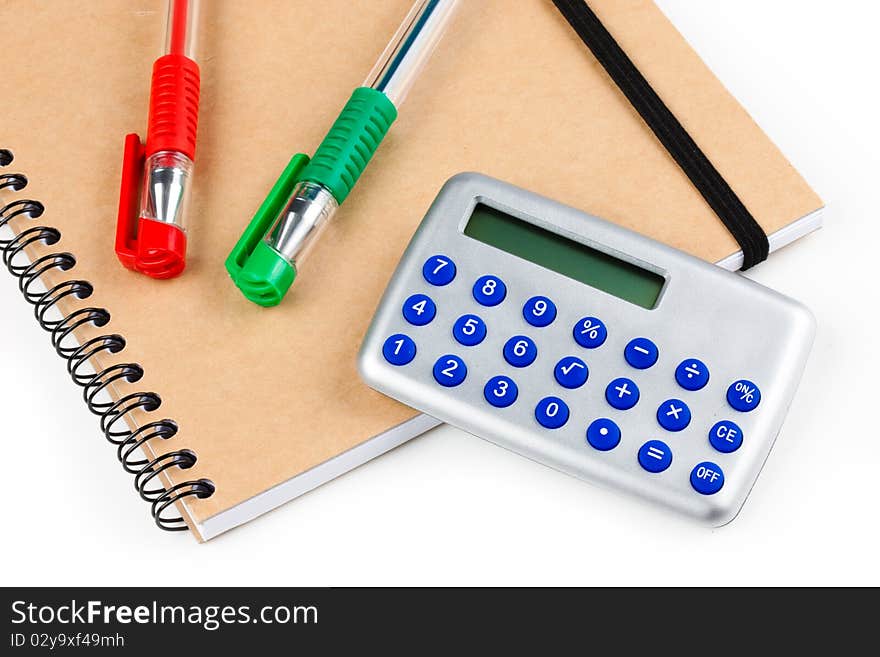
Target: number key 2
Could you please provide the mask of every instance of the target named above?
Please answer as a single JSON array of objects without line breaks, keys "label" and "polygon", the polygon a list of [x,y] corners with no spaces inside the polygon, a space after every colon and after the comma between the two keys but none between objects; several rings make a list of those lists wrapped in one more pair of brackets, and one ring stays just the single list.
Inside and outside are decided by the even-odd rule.
[{"label": "number key 2", "polygon": [[463,360],[457,356],[451,354],[447,354],[439,358],[435,363],[433,369],[433,376],[438,383],[446,387],[454,387],[460,385],[465,379],[467,375],[467,367]]}]

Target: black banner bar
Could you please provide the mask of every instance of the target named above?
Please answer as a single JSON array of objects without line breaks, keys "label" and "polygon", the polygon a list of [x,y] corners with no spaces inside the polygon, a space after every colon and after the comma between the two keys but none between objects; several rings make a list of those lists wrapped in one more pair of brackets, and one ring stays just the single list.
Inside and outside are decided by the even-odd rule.
[{"label": "black banner bar", "polygon": [[[577,653],[597,652],[611,640],[627,655],[638,645],[653,647],[689,646],[714,654],[720,641],[729,647],[746,639],[741,633],[798,638],[807,630],[815,640],[841,626],[846,631],[833,634],[842,644],[873,626],[876,604],[859,605],[861,597],[847,591],[679,589],[468,589],[116,588],[37,588],[3,590],[4,635],[0,638],[0,655],[36,652],[73,654],[94,650],[160,655],[235,654],[260,655],[289,654],[339,654],[343,648],[369,650],[399,648],[409,655],[472,653],[477,644],[491,647],[494,655],[501,645],[536,646],[538,654],[556,654],[566,645],[578,647]],[[677,634],[684,637],[684,643],[672,639]],[[441,647],[456,648],[438,653]]]}]

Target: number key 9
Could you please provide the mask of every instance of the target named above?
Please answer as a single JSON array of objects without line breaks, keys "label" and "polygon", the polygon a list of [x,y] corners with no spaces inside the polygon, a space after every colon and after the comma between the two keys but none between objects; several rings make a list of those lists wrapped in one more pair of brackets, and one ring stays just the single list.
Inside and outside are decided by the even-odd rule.
[{"label": "number key 9", "polygon": [[527,301],[523,308],[523,315],[525,320],[534,327],[544,327],[549,325],[555,320],[557,312],[555,304],[548,298],[544,296],[534,296]]}]

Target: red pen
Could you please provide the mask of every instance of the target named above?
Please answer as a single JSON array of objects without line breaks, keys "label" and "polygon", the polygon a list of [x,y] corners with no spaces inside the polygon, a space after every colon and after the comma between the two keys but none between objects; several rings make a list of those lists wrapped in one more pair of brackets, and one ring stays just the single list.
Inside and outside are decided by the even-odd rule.
[{"label": "red pen", "polygon": [[195,154],[199,101],[200,78],[199,67],[193,58],[198,7],[198,0],[169,0],[167,35],[164,54],[156,60],[153,67],[146,143],[142,144],[138,134],[126,135],[115,248],[118,258],[125,267],[158,279],[170,278],[179,275],[184,269],[187,242],[184,219]]}]

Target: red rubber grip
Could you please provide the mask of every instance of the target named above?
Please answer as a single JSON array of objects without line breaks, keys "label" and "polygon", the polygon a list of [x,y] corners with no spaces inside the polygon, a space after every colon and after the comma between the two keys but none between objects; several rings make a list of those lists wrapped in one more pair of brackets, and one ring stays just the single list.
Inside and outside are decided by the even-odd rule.
[{"label": "red rubber grip", "polygon": [[200,83],[200,72],[196,62],[181,54],[167,54],[156,60],[153,67],[146,148],[147,157],[161,151],[178,151],[194,162],[198,122]]}]

